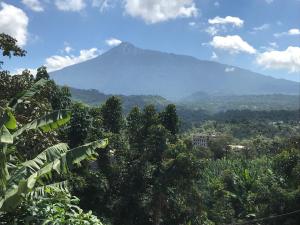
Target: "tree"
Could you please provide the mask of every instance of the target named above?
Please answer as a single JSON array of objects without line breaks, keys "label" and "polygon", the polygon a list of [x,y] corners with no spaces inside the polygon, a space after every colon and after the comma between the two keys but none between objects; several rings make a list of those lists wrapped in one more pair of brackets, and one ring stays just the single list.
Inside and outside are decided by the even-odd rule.
[{"label": "tree", "polygon": [[176,106],[173,104],[169,104],[166,108],[160,115],[162,125],[168,130],[169,130],[170,133],[175,136],[178,132],[179,128],[179,119],[176,110]]},{"label": "tree", "polygon": [[[5,56],[11,57],[12,55],[17,56],[25,56],[26,52],[26,51],[22,49],[18,46],[17,45],[17,40],[6,34],[2,33],[0,33],[0,50],[2,50],[2,55]],[[4,62],[0,61],[0,65]]]},{"label": "tree", "polygon": [[75,147],[83,144],[87,138],[89,129],[91,125],[91,119],[88,110],[89,109],[80,103],[77,103],[73,105],[72,110],[72,116],[68,133],[68,137],[69,143],[71,147]]},{"label": "tree", "polygon": [[154,125],[158,125],[160,121],[159,120],[158,113],[157,113],[155,108],[154,105],[149,105],[144,108],[142,118],[143,125],[142,132],[142,137],[144,140],[148,137],[149,133],[149,131],[150,127]]},{"label": "tree", "polygon": [[[39,192],[44,190],[47,186],[53,182],[51,173],[55,172],[59,174],[66,174],[83,160],[96,155],[95,149],[104,148],[109,144],[107,140],[93,142],[70,150],[67,145],[63,143],[59,143],[44,150],[33,159],[25,161],[22,160],[15,151],[14,142],[24,133],[31,130],[40,130],[44,132],[48,132],[61,126],[68,122],[71,117],[70,111],[65,110],[55,111],[40,118],[34,120],[18,129],[17,128],[17,121],[13,114],[13,109],[20,103],[33,96],[37,90],[32,88],[20,96],[17,101],[11,101],[10,106],[12,107],[1,108],[0,125],[0,207],[0,211],[10,211],[15,209],[22,201],[24,196],[32,192]],[[39,83],[41,87],[47,83],[40,79]]]},{"label": "tree", "polygon": [[163,126],[169,131],[171,135],[170,140],[174,144],[177,138],[176,136],[179,130],[179,119],[176,110],[176,106],[173,104],[169,104],[164,111],[160,113],[160,119]]},{"label": "tree", "polygon": [[208,144],[209,148],[212,152],[214,154],[214,158],[217,159],[219,159],[225,156],[226,151],[226,147],[229,145],[232,140],[232,137],[229,135],[223,135],[211,139]]},{"label": "tree", "polygon": [[114,96],[113,96],[109,98],[102,107],[101,111],[103,120],[103,125],[106,130],[113,133],[120,133],[121,129],[122,129],[123,123],[122,108],[121,101],[118,97]]},{"label": "tree", "polygon": [[47,71],[47,68],[44,66],[40,67],[37,69],[37,72],[35,80],[37,81],[41,79],[49,80],[50,77]]},{"label": "tree", "polygon": [[140,147],[143,140],[142,141],[141,135],[142,125],[143,127],[142,120],[142,113],[138,107],[134,107],[129,113],[127,117],[127,129],[129,141],[129,143],[133,149],[135,147]]},{"label": "tree", "polygon": [[167,142],[166,144],[167,136],[167,129],[160,125],[152,125],[149,130],[149,135],[146,140],[145,144],[149,162],[151,163],[153,168],[152,181],[151,180],[152,188],[152,193],[150,207],[150,211],[152,219],[154,225],[158,225],[161,224],[163,206],[166,205],[165,189],[163,171],[162,172],[163,155],[167,149]]}]

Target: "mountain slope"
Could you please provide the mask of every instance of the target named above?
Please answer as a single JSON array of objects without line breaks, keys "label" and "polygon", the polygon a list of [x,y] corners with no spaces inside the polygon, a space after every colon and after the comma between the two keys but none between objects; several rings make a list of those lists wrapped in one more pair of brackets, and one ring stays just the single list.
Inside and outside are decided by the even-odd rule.
[{"label": "mountain slope", "polygon": [[[171,102],[160,96],[148,95],[131,95],[127,96],[123,95],[119,95],[117,96],[121,99],[123,108],[125,112],[127,112],[133,108],[135,106],[139,106],[137,107],[143,108],[147,105],[152,104],[159,110],[163,108],[167,105],[171,103]],[[102,104],[110,97],[112,97],[112,95],[107,95],[93,89],[87,90],[80,89],[74,88],[69,88],[72,96],[72,100],[79,101],[86,104],[91,105],[98,106]]]},{"label": "mountain slope", "polygon": [[222,64],[210,61],[204,61],[188,56],[178,55],[149,50],[144,50],[136,47],[128,43],[123,43],[98,57],[88,61],[65,68],[61,70],[51,73],[52,78],[60,84],[71,86],[76,88],[91,89],[96,89],[102,92],[112,94],[137,95],[159,95],[171,99],[178,99],[199,91],[211,94],[228,94],[232,95],[253,94],[270,94],[275,93],[294,94],[299,93],[299,83],[270,77],[239,68],[234,68],[234,71],[226,72],[227,65]]}]

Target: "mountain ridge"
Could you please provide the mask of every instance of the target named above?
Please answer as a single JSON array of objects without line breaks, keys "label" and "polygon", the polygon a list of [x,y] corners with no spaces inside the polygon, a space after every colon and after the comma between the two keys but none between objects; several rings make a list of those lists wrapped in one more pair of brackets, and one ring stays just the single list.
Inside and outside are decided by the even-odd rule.
[{"label": "mountain ridge", "polygon": [[[51,77],[60,84],[83,89],[96,89],[107,94],[128,95],[159,95],[168,99],[179,99],[200,91],[212,94],[230,95],[253,94],[272,94],[276,93],[289,94],[297,94],[299,91],[299,83],[282,79],[278,79],[274,78],[237,67],[206,60],[201,60],[191,56],[181,55],[150,50],[140,49],[127,41],[95,58],[81,63],[67,67],[61,70],[50,73]],[[226,72],[227,67],[234,68],[231,72]]]}]

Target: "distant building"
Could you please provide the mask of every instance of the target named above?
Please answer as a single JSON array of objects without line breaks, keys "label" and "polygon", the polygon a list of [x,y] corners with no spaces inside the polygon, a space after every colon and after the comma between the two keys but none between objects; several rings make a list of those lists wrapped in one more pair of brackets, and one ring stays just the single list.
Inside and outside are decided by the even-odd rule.
[{"label": "distant building", "polygon": [[245,146],[241,145],[228,145],[228,148],[231,150],[240,150],[245,149]]},{"label": "distant building", "polygon": [[192,137],[192,141],[193,147],[202,147],[207,148],[208,146],[209,141],[213,138],[215,138],[215,135],[198,134]]},{"label": "distant building", "polygon": [[227,145],[226,151],[229,152],[227,151],[236,152],[240,152],[246,149],[246,147],[242,145]]}]

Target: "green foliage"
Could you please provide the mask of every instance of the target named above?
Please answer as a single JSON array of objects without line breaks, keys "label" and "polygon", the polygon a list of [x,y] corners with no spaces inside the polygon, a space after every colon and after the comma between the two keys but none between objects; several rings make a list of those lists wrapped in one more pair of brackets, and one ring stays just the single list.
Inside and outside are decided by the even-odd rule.
[{"label": "green foliage", "polygon": [[0,224],[6,223],[11,225],[32,224],[37,224],[68,225],[72,224],[76,225],[80,225],[84,224],[89,225],[103,225],[98,218],[91,213],[93,212],[84,213],[82,209],[78,207],[79,199],[71,195],[67,192],[54,188],[50,187],[45,190],[45,194],[43,196],[35,197],[27,197],[18,209],[18,213],[4,214],[0,215],[1,220]]},{"label": "green foliage", "polygon": [[226,153],[227,144],[228,146],[232,141],[232,137],[224,135],[220,135],[222,136],[218,136],[210,140],[208,144],[210,150],[213,154],[215,159],[219,159],[224,157]]},{"label": "green foliage", "polygon": [[47,84],[48,81],[43,79],[41,79],[35,83],[27,90],[17,95],[16,98],[13,98],[10,103],[9,106],[13,108],[15,108],[17,105],[18,104],[22,103],[31,98],[43,87]]},{"label": "green foliage", "polygon": [[154,125],[158,125],[160,123],[159,118],[159,116],[157,112],[156,111],[155,107],[153,105],[149,105],[144,108],[142,119],[143,123],[143,127],[141,132],[142,134],[143,139],[145,140],[145,138],[149,135],[149,131],[150,127]]},{"label": "green foliage", "polygon": [[48,132],[61,126],[67,123],[71,118],[71,112],[67,110],[61,110],[59,111],[55,111],[46,115],[27,124],[22,127],[13,133],[13,137],[17,137],[20,135],[24,132],[30,130],[40,129],[44,132]]},{"label": "green foliage", "polygon": [[72,117],[70,122],[70,126],[68,130],[68,140],[71,147],[75,147],[80,145],[84,143],[88,135],[88,132],[91,125],[91,118],[88,111],[88,108],[79,103],[72,105]]},{"label": "green foliage", "polygon": [[37,72],[35,80],[37,81],[41,79],[49,80],[50,76],[49,78],[49,75],[47,71],[47,68],[44,66],[40,67],[37,69]]},{"label": "green foliage", "polygon": [[[146,105],[142,111],[137,107],[132,108],[124,121],[121,101],[118,97],[102,95],[93,90],[87,91],[88,95],[80,91],[90,102],[105,102],[101,107],[90,107],[70,101],[70,90],[66,87],[60,87],[50,80],[46,68],[41,66],[35,79],[26,69],[21,75],[10,76],[8,72],[0,71],[0,224],[101,224],[99,218],[107,224],[121,225],[212,225],[242,223],[254,223],[251,219],[269,218],[260,223],[264,225],[295,225],[300,223],[300,214],[290,214],[277,218],[276,215],[284,214],[298,209],[300,204],[300,175],[299,134],[298,111],[264,111],[234,110],[211,115],[200,109],[189,109],[171,104],[163,109],[167,102],[156,96],[119,96],[125,104],[125,113],[134,105],[145,105],[145,102],[153,101],[154,105]],[[190,136],[196,133],[216,134],[216,138],[212,138],[208,148],[193,148]],[[228,151],[227,144],[245,145],[245,149],[238,151]],[[195,128],[183,134],[179,128],[179,116],[181,124],[188,128],[188,124],[193,124]],[[8,56],[19,50],[11,48]],[[258,101],[255,96],[253,104]],[[62,126],[68,122],[67,128]],[[88,162],[89,158],[96,161]]]},{"label": "green foliage", "polygon": [[[210,160],[202,162],[204,170],[201,172],[200,187],[203,192],[203,202],[208,213],[207,216],[211,221],[216,221],[227,224],[250,220],[257,218],[267,217],[273,214],[280,214],[296,209],[290,206],[298,204],[297,194],[289,197],[285,196],[290,190],[286,185],[287,179],[273,169],[274,163],[274,158],[263,157],[253,160],[228,160],[224,159],[215,161]],[[274,220],[267,224],[289,224],[289,218],[283,218],[283,220]],[[290,224],[297,224],[297,217],[290,216],[294,222]]]},{"label": "green foliage", "polygon": [[129,144],[133,147],[140,147],[143,140],[142,139],[141,133],[143,125],[142,121],[143,123],[142,113],[138,107],[134,107],[130,112],[127,117],[127,133],[128,131]]},{"label": "green foliage", "polygon": [[[60,144],[47,149],[40,154],[34,159],[12,167],[11,167],[9,172],[10,176],[1,174],[2,179],[7,179],[6,183],[2,182],[6,187],[2,187],[2,192],[5,191],[0,198],[0,210],[9,211],[18,206],[22,199],[22,195],[29,193],[36,187],[38,180],[41,185],[41,178],[46,176],[51,177],[52,171],[56,171],[59,174],[66,174],[71,168],[72,170],[74,164],[78,164],[83,160],[95,156],[95,149],[104,148],[107,144],[107,140],[100,142],[99,141],[81,146],[69,151],[66,145]],[[49,117],[47,116],[42,119],[36,120],[39,122],[34,122],[27,125],[16,131],[12,136],[16,137],[22,133],[25,128],[27,129],[48,128],[56,128],[62,125],[68,121],[69,113],[64,116],[60,116],[55,119],[44,119]],[[3,126],[5,132],[1,132],[1,140],[7,144],[12,144],[13,142],[8,139],[10,134],[4,124]],[[6,171],[1,173],[7,174],[7,165],[2,165],[1,171]],[[2,154],[6,155],[5,149],[8,148],[3,146]],[[2,164],[6,163],[4,160]]]},{"label": "green foliage", "polygon": [[[17,56],[25,56],[26,52],[26,51],[22,49],[18,46],[17,45],[17,40],[6,34],[2,33],[0,33],[0,50],[2,50],[2,55],[5,56],[11,57],[12,55]],[[4,62],[0,61],[0,65]]]},{"label": "green foliage", "polygon": [[169,104],[164,111],[160,113],[160,117],[162,125],[169,131],[172,136],[171,138],[173,143],[174,141],[175,143],[179,129],[179,119],[176,110],[176,106],[173,104]]},{"label": "green foliage", "polygon": [[120,133],[121,129],[123,125],[122,108],[120,99],[114,96],[108,99],[102,107],[101,109],[103,121],[103,125],[105,129],[109,132],[116,133]]},{"label": "green foliage", "polygon": [[[59,175],[66,174],[83,160],[97,157],[96,149],[105,148],[108,143],[107,139],[101,141],[97,141],[77,147],[77,148],[69,150],[67,144],[60,144],[50,147],[43,151],[33,159],[22,162],[15,151],[14,140],[26,131],[40,129],[44,132],[47,132],[56,129],[69,121],[71,116],[70,112],[62,110],[48,114],[25,125],[11,134],[10,130],[17,128],[17,122],[11,110],[7,108],[1,112],[0,125],[1,129],[0,138],[1,142],[0,155],[0,170],[1,174],[0,181],[0,211],[5,213],[13,211],[20,206],[24,200],[24,197],[33,192],[40,192],[51,186],[55,186],[62,187],[59,185],[51,184],[54,170]],[[19,98],[14,101],[13,106],[15,108],[20,104],[33,96],[38,92],[40,85],[44,85],[43,80],[38,80],[38,85],[34,85],[29,91],[25,91]],[[73,216],[71,219],[75,225],[76,223],[86,219],[96,219],[90,214],[83,214],[80,210],[77,212],[73,211]]]},{"label": "green foliage", "polygon": [[[171,102],[169,102],[169,101],[164,98],[160,96],[146,95],[131,95],[127,96],[123,95],[118,95],[117,97],[121,99],[122,105],[125,113],[128,113],[132,108],[137,106],[141,108],[143,108],[148,105],[151,104],[155,105],[158,109],[161,109]],[[73,100],[81,102],[90,106],[97,106],[106,102],[112,95],[105,94],[98,91],[99,90],[92,89],[86,90],[82,89],[70,88],[70,91],[72,95]]]},{"label": "green foliage", "polygon": [[204,93],[197,93],[181,101],[181,104],[185,105],[188,108],[200,108],[214,113],[222,111],[225,112],[231,110],[265,111],[278,110],[295,110],[299,109],[299,103],[298,105],[299,96],[295,95],[274,94],[266,95],[233,95],[231,96],[227,95],[223,96],[217,95],[208,95]]}]

